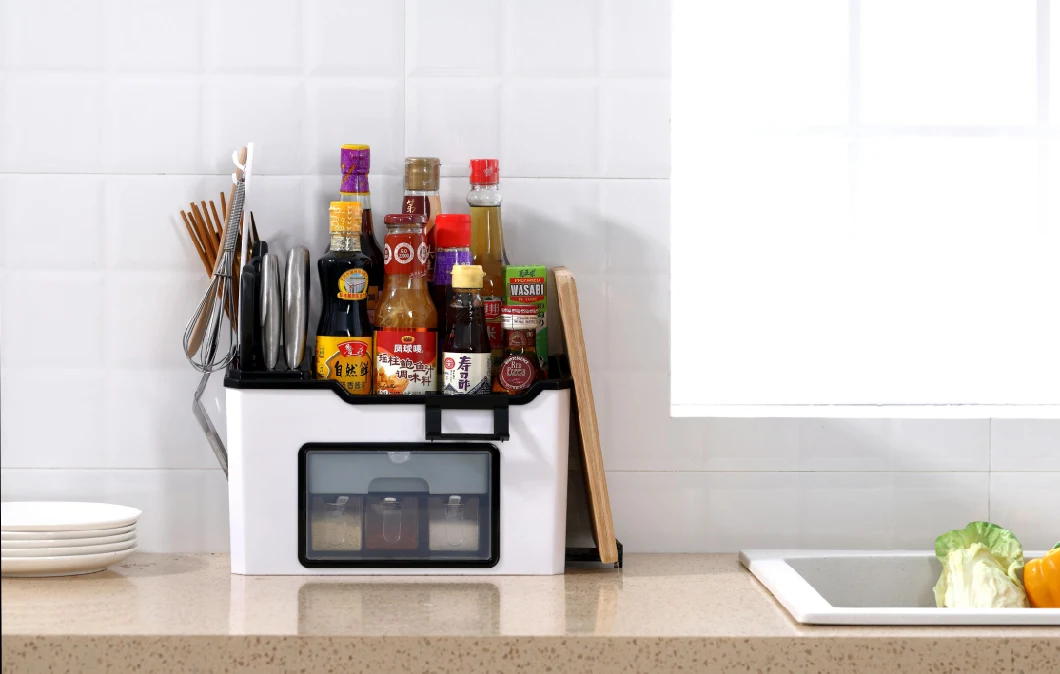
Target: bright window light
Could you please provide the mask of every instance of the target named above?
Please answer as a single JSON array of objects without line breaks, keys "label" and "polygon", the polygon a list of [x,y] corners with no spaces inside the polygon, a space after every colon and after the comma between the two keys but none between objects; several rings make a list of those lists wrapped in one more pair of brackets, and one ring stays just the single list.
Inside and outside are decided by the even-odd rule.
[{"label": "bright window light", "polygon": [[1055,3],[1032,0],[839,0],[699,2],[677,1],[673,13],[671,268],[671,408],[673,416],[937,417],[1060,417],[1060,95],[1056,70],[1060,48]]}]

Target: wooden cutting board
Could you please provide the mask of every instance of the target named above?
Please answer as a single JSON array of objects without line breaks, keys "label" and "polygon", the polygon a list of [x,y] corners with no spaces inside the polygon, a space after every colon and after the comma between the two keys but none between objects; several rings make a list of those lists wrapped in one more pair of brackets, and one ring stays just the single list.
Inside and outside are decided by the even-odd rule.
[{"label": "wooden cutting board", "polygon": [[582,451],[582,460],[594,537],[602,564],[613,564],[618,562],[618,552],[612,517],[600,444],[600,439],[582,327],[576,283],[573,275],[566,267],[557,267],[553,269],[566,349],[574,382]]}]

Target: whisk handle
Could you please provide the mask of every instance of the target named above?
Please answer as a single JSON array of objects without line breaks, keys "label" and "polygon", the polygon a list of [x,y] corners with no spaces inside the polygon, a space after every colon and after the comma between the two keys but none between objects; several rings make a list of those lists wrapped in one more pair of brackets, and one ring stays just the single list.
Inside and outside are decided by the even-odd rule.
[{"label": "whisk handle", "polygon": [[187,346],[186,355],[190,358],[194,358],[196,354],[201,348],[213,310],[213,306],[216,300],[216,284],[213,283],[204,299],[191,331]]}]

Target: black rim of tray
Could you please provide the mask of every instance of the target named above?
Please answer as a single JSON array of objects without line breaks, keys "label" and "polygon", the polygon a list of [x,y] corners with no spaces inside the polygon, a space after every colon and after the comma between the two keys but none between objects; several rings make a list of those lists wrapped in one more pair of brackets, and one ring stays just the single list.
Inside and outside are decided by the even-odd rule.
[{"label": "black rim of tray", "polygon": [[[330,390],[347,403],[356,405],[387,404],[425,404],[430,398],[459,398],[464,396],[444,396],[439,393],[416,395],[350,395],[337,381],[314,379],[307,369],[280,371],[256,371],[246,372],[239,370],[238,357],[227,369],[224,384],[225,388],[244,389],[300,390]],[[516,395],[494,393],[489,396],[504,399],[508,405],[524,405],[534,400],[543,391],[570,389],[574,387],[568,360],[565,355],[549,357],[549,370],[550,378],[536,382],[524,393]],[[487,396],[473,396],[478,399]]]}]

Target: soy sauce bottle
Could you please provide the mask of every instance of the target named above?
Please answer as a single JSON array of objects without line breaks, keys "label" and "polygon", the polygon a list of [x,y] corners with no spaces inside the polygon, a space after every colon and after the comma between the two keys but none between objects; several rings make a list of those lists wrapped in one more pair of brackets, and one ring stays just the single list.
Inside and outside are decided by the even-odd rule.
[{"label": "soy sauce bottle", "polygon": [[438,214],[435,225],[435,239],[436,247],[434,283],[430,286],[432,298],[438,311],[440,339],[444,341],[447,335],[447,319],[448,307],[452,297],[452,270],[457,265],[472,265],[472,260],[470,248],[471,236],[471,218],[466,214]]},{"label": "soy sauce bottle", "polygon": [[452,289],[447,314],[448,331],[444,341],[442,357],[443,373],[443,395],[487,394],[491,392],[492,354],[486,322],[484,305],[481,295],[484,273],[481,267],[476,265],[457,265],[452,268]]},{"label": "soy sauce bottle", "polygon": [[384,264],[382,251],[374,236],[371,198],[368,180],[370,165],[370,150],[369,145],[342,145],[340,153],[342,180],[340,190],[340,202],[355,202],[361,205],[360,247],[362,252],[372,260],[372,266],[369,270],[369,280],[367,304],[369,318],[374,321],[374,312],[383,283],[384,275]]},{"label": "soy sauce bottle", "polygon": [[314,352],[314,374],[316,378],[337,380],[351,395],[367,395],[373,392],[373,327],[368,317],[368,300],[370,279],[374,270],[372,259],[361,250],[361,228],[362,206],[356,202],[331,202],[329,213],[329,227],[331,238],[328,252],[318,260],[318,267],[322,296],[322,313],[318,326]]}]

